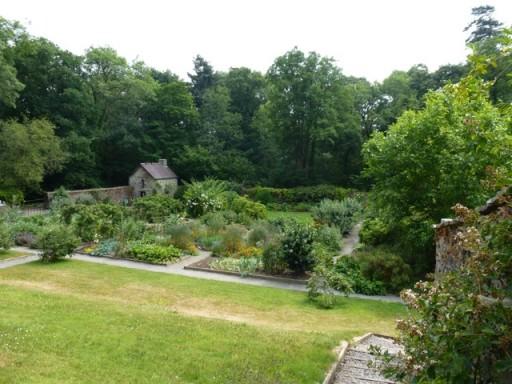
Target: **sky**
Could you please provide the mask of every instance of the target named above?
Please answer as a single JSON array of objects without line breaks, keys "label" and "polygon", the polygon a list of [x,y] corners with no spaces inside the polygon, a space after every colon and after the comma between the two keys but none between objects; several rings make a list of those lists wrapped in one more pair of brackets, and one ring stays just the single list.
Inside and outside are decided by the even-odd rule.
[{"label": "sky", "polygon": [[130,61],[137,59],[160,70],[168,69],[185,79],[192,70],[193,56],[200,54],[208,60],[216,70],[226,71],[231,67],[245,66],[265,73],[275,58],[296,46],[303,51],[314,51],[333,58],[346,75],[365,77],[371,81],[382,81],[394,70],[406,70],[415,64],[424,63],[433,71],[441,65],[462,63],[468,53],[464,42],[467,36],[463,29],[471,20],[471,7],[488,4],[496,7],[495,18],[512,26],[512,0],[257,0],[86,0],[4,0],[0,12],[4,18],[21,21],[31,34],[47,38],[61,47],[76,54],[83,54],[90,46],[110,46]]}]

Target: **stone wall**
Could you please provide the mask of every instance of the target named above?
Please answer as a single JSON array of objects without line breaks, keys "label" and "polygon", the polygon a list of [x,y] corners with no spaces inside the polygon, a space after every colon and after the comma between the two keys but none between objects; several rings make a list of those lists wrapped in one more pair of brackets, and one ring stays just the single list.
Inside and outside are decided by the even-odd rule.
[{"label": "stone wall", "polygon": [[[122,203],[128,201],[132,199],[133,195],[132,187],[128,186],[118,186],[118,187],[75,190],[67,191],[67,192],[72,200],[77,200],[81,198],[88,198],[92,197],[99,201],[104,200],[109,200],[113,202]],[[48,202],[51,201],[56,192],[48,192],[47,195]]]},{"label": "stone wall", "polygon": [[462,223],[458,220],[450,219],[442,219],[441,223],[434,226],[436,243],[436,256],[435,275],[438,276],[440,274],[457,269],[463,265],[465,258],[464,252],[456,240],[456,235]]},{"label": "stone wall", "polygon": [[[463,223],[455,219],[442,219],[440,224],[434,226],[435,231],[436,249],[436,262],[435,273],[437,277],[440,274],[460,268],[463,264],[468,255],[458,244],[456,240],[456,235]],[[503,196],[508,195],[512,193],[512,186],[502,190],[492,198],[487,201],[485,205],[477,209],[478,213],[483,216],[493,213],[503,205]]]}]

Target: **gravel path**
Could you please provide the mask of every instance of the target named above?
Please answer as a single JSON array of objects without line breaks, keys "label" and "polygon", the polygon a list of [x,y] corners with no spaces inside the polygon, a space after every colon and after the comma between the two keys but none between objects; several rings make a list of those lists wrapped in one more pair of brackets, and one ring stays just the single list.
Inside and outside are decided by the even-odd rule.
[{"label": "gravel path", "polygon": [[[0,261],[0,269],[3,269],[18,265],[29,263],[39,259],[39,257],[35,252],[31,251],[32,252],[26,252],[31,254],[30,255],[13,258]],[[27,250],[23,249],[19,249],[24,252]]]},{"label": "gravel path", "polygon": [[[217,281],[230,282],[249,285],[260,286],[306,292],[307,288],[304,284],[292,282],[274,281],[253,277],[245,277],[208,272],[184,269],[184,267],[198,262],[210,256],[210,252],[200,251],[197,256],[188,256],[176,263],[167,265],[156,265],[127,260],[92,256],[80,254],[73,254],[72,259],[77,260],[94,263],[141,270],[155,272],[165,273],[190,277]],[[0,262],[0,269],[16,265],[28,263],[38,259],[37,251],[22,247],[16,247],[15,250],[31,253],[32,256],[11,260],[8,265],[3,265],[9,261]],[[380,301],[402,303],[401,299],[396,296],[370,296],[358,294],[352,294],[348,297]]]},{"label": "gravel path", "polygon": [[343,238],[343,247],[340,253],[340,256],[346,256],[351,255],[359,243],[360,239],[359,235],[362,225],[362,223],[357,223],[351,231],[347,236]]}]

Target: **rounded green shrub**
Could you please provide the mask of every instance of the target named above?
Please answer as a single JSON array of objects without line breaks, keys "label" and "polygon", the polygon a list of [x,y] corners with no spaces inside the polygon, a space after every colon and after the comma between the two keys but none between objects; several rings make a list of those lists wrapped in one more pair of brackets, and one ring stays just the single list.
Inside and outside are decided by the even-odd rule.
[{"label": "rounded green shrub", "polygon": [[315,259],[313,249],[314,238],[315,236],[313,228],[311,226],[298,223],[294,223],[285,227],[281,241],[282,250],[284,259],[291,270],[297,273],[301,273],[309,270],[315,265]]},{"label": "rounded green shrub", "polygon": [[312,213],[315,220],[316,221],[321,224],[331,225],[336,227],[344,234],[349,232],[355,224],[362,207],[361,203],[356,198],[347,198],[341,201],[336,201],[328,199],[322,200],[319,205],[312,209]]},{"label": "rounded green shrub", "polygon": [[374,248],[366,251],[359,251],[356,255],[361,267],[362,274],[369,280],[381,282],[387,291],[395,293],[410,285],[412,273],[410,266],[399,256],[385,249]]},{"label": "rounded green shrub", "polygon": [[382,220],[378,218],[369,218],[364,221],[361,228],[360,235],[360,239],[362,243],[373,246],[381,244],[385,242],[390,232],[388,225]]},{"label": "rounded green shrub", "polygon": [[14,245],[14,240],[13,233],[11,228],[8,224],[0,222],[0,249],[8,250],[9,249]]},{"label": "rounded green shrub", "polygon": [[181,212],[183,209],[182,203],[178,200],[163,194],[154,194],[152,195],[138,198],[133,201],[133,206],[134,213],[138,219],[153,223],[159,223],[165,221],[169,215]]},{"label": "rounded green shrub", "polygon": [[282,273],[286,270],[287,264],[284,258],[281,243],[277,241],[275,241],[268,244],[264,249],[262,256],[262,265],[264,271],[270,274],[278,274]]},{"label": "rounded green shrub", "polygon": [[316,232],[315,241],[321,244],[331,251],[336,252],[341,250],[342,241],[342,237],[340,232],[338,228],[331,226],[326,225],[322,225]]},{"label": "rounded green shrub", "polygon": [[53,262],[61,258],[71,255],[74,250],[79,244],[79,240],[72,231],[69,226],[53,224],[47,227],[41,233],[38,243],[42,251],[41,256],[43,261],[48,262]]}]

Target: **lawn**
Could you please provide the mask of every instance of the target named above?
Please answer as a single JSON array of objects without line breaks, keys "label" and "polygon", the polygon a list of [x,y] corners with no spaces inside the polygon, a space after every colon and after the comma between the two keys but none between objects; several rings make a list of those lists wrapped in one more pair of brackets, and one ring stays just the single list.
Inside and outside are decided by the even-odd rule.
[{"label": "lawn", "polygon": [[13,250],[0,250],[0,260],[3,260],[12,258],[25,256],[27,255],[26,253]]},{"label": "lawn", "polygon": [[404,307],[398,304],[343,298],[333,310],[321,310],[309,304],[304,293],[203,280],[66,260],[50,266],[37,262],[0,271],[0,383],[81,383],[85,382],[124,383],[319,383],[334,358],[332,350],[340,341],[370,331],[392,335],[395,319],[404,314]]},{"label": "lawn", "polygon": [[312,224],[313,220],[312,216],[310,212],[301,212],[281,211],[268,211],[268,219],[274,219],[279,218],[290,219],[290,218],[294,219],[299,222],[307,224]]}]

